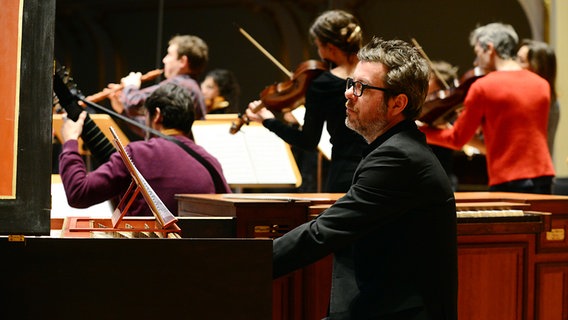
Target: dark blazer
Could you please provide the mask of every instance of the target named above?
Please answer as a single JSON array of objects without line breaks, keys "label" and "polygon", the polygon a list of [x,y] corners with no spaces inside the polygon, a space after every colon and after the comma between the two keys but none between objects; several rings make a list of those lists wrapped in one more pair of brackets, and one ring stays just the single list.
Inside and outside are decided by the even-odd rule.
[{"label": "dark blazer", "polygon": [[410,319],[455,320],[457,316],[457,248],[455,200],[448,178],[440,164],[427,145],[424,136],[412,121],[403,121],[371,143],[368,152],[359,165],[355,173],[352,186],[345,195],[315,219],[300,226],[274,241],[273,248],[273,270],[275,278],[321,259],[330,253],[334,253],[334,264],[329,319]]}]

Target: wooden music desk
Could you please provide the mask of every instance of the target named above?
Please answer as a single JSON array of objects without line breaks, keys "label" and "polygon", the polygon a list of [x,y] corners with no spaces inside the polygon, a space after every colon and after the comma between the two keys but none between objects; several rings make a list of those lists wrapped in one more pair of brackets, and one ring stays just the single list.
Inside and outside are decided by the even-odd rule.
[{"label": "wooden music desk", "polygon": [[[487,216],[472,218],[458,216],[459,320],[498,319],[560,319],[568,313],[568,241],[565,235],[568,228],[568,197],[564,196],[521,194],[517,193],[459,192],[455,194],[458,208],[476,208],[485,209],[502,206],[524,210],[522,216]],[[232,195],[178,195],[179,216],[229,216],[237,219],[237,237],[276,237],[296,226],[313,218],[344,194],[236,194]],[[284,284],[274,281],[273,319],[320,319],[325,316],[328,300],[331,270],[330,256],[287,277]]]},{"label": "wooden music desk", "polygon": [[[186,217],[236,217],[236,237],[243,238],[276,238],[309,219],[309,207],[313,205],[331,204],[344,194],[298,194],[293,193],[263,194],[257,193],[253,194],[238,194],[178,195],[178,214],[181,218]],[[309,283],[305,277],[313,279],[312,275],[319,270],[308,267],[273,281],[273,319],[287,320],[292,319],[311,319],[320,315],[305,315],[316,310],[327,309],[328,291],[325,286],[329,286],[328,281],[324,281],[319,289],[324,295],[314,294],[305,295],[303,283]],[[327,280],[326,273],[330,275],[329,268],[325,268],[317,275]],[[332,261],[328,258],[327,265]]]}]

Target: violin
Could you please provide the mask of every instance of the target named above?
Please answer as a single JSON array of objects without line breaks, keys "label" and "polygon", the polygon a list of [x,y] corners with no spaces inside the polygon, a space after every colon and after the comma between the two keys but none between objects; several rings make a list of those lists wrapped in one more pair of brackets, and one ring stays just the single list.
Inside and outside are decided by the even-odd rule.
[{"label": "violin", "polygon": [[223,109],[227,108],[231,104],[222,96],[216,96],[215,98],[211,99],[205,99],[205,104],[207,108],[207,113],[218,112],[219,112]]},{"label": "violin", "polygon": [[[86,97],[85,99],[90,102],[95,103],[99,102],[109,97],[111,93],[113,93],[123,89],[123,85],[121,83],[117,88],[111,89],[107,89]],[[159,76],[163,73],[163,69],[156,69],[146,73],[141,76],[141,81],[143,82],[153,80]],[[63,108],[59,105],[60,104],[55,94],[53,98],[54,99],[52,111],[53,114],[56,114],[65,112]],[[78,102],[82,107],[86,106],[84,102],[80,101]],[[115,110],[121,113],[121,110]]]},{"label": "violin", "polygon": [[[316,60],[307,60],[299,65],[293,74],[290,80],[273,84],[265,88],[260,94],[260,98],[261,104],[251,111],[255,113],[265,107],[272,111],[286,112],[294,109],[305,103],[305,93],[310,83],[315,77],[328,69],[324,62]],[[248,124],[249,120],[244,113],[239,118],[237,122],[233,122],[230,129],[231,134],[237,133],[244,124]]]},{"label": "violin", "polygon": [[[95,103],[101,101],[105,99],[112,93],[120,90],[124,88],[122,84],[117,87],[117,88],[110,90],[104,90],[94,94],[87,97],[85,98],[89,101]],[[141,76],[141,81],[143,82],[152,80],[156,78],[162,74],[164,70],[160,69],[156,69],[146,73]]]},{"label": "violin", "polygon": [[425,102],[422,108],[422,112],[418,120],[433,126],[444,124],[452,120],[460,109],[463,102],[472,83],[481,77],[485,75],[482,69],[478,67],[475,67],[462,75],[457,85],[449,88],[433,92],[427,95]]}]

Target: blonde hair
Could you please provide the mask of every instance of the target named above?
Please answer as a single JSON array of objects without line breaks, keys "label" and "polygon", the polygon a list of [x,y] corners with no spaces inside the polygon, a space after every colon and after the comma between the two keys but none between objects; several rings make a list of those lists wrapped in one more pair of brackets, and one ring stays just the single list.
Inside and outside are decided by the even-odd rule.
[{"label": "blonde hair", "polygon": [[190,69],[190,75],[195,78],[203,72],[208,62],[208,46],[201,38],[191,35],[176,35],[169,40],[169,45],[177,44],[177,49],[178,57],[186,56],[187,57]]},{"label": "blonde hair", "polygon": [[313,40],[317,39],[323,44],[330,43],[334,45],[342,51],[349,54],[354,54],[358,52],[362,45],[363,37],[362,30],[358,21],[352,14],[342,10],[332,10],[322,13],[313,23],[309,32]]}]

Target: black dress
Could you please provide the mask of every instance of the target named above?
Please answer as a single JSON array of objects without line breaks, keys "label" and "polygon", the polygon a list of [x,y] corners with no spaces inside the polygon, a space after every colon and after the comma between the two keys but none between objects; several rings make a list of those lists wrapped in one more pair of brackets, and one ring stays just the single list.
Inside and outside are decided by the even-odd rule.
[{"label": "black dress", "polygon": [[263,121],[263,125],[291,145],[307,150],[315,150],[320,140],[322,129],[325,121],[332,146],[332,157],[328,172],[326,186],[323,192],[346,192],[351,185],[354,172],[362,157],[362,152],[367,145],[364,139],[357,133],[346,127],[345,122],[346,114],[345,99],[345,79],[337,77],[329,72],[324,72],[313,80],[306,93],[304,124],[300,130],[289,126],[276,119],[268,119]]}]

